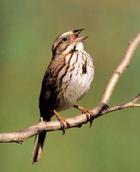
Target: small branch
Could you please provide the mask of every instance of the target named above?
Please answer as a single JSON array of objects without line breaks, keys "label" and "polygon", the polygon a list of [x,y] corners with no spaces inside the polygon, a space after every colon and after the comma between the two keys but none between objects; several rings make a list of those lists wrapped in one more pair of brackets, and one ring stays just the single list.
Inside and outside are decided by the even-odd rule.
[{"label": "small branch", "polygon": [[[139,94],[134,98],[130,101],[126,103],[119,105],[114,106],[109,108],[107,105],[108,104],[113,92],[116,85],[120,77],[128,66],[136,49],[140,43],[140,32],[133,40],[130,44],[121,62],[118,66],[114,71],[106,87],[99,105],[95,107],[95,108],[91,110],[91,115],[93,119],[97,118],[111,112],[128,108],[140,107],[140,103],[138,102],[140,99],[140,94]],[[0,134],[0,143],[5,143],[14,142],[21,143],[25,140],[35,135],[40,132],[45,131],[43,130],[50,131],[61,130],[61,127],[59,122],[57,121],[53,121],[51,122],[41,122],[31,126],[23,130],[17,132],[1,133]],[[67,128],[81,127],[84,124],[88,122],[87,116],[84,114],[74,117],[70,118],[67,118],[66,121],[71,125]]]},{"label": "small branch", "polygon": [[128,108],[133,108],[140,107],[140,103],[136,103],[140,100],[140,94],[139,94],[130,101],[126,103],[119,105],[114,106],[108,109],[103,111],[99,114],[98,113],[97,117],[104,115],[104,114],[119,110],[122,110]]},{"label": "small branch", "polygon": [[[51,122],[41,122],[31,126],[30,127],[25,129],[21,131],[16,132],[4,133],[0,133],[0,143],[7,143],[12,142],[21,143],[25,140],[35,135],[40,132],[45,130],[49,132],[50,131],[62,130],[59,122],[57,121],[53,121]],[[111,112],[128,108],[136,107],[140,107],[140,104],[137,104],[135,100],[137,99],[137,101],[140,100],[140,94],[135,98],[130,101],[130,102],[120,105],[114,106],[110,108],[104,110],[100,112],[99,109],[94,108],[92,111],[91,115],[94,119],[104,115]],[[80,127],[84,124],[88,122],[86,114],[82,114],[75,117],[69,118],[66,119],[66,121],[71,125],[65,129],[69,129],[68,128]]]},{"label": "small branch", "polygon": [[124,57],[120,63],[114,71],[107,85],[107,87],[106,87],[101,100],[101,104],[108,104],[109,101],[111,97],[115,87],[116,86],[118,81],[120,77],[128,66],[129,65],[135,51],[138,46],[139,46],[140,42],[140,33],[138,33],[136,37],[129,43],[129,46],[126,52]]}]

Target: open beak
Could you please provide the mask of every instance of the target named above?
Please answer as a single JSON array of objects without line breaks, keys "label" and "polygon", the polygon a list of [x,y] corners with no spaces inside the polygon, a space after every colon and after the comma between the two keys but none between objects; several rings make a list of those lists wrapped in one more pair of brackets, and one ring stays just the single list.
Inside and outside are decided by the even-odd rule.
[{"label": "open beak", "polygon": [[83,36],[79,37],[79,34],[85,29],[77,29],[73,31],[73,41],[76,42],[80,42],[86,39],[87,38],[89,37],[87,36]]},{"label": "open beak", "polygon": [[75,34],[79,34],[85,29],[81,28],[83,29],[77,29],[72,32]]}]

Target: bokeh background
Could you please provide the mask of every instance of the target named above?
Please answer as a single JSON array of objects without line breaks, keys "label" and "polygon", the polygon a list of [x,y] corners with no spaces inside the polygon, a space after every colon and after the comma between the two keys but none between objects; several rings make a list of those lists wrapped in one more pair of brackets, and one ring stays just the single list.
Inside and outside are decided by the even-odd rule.
[{"label": "bokeh background", "polygon": [[[95,66],[96,70],[95,75],[95,79],[88,94],[79,102],[82,106],[91,108],[97,104],[100,99],[106,84],[114,68],[120,61],[128,45],[129,40],[131,40],[136,33],[140,31],[140,0],[131,0],[103,0],[99,1],[95,0],[73,0],[69,1],[63,0],[58,0],[54,1],[50,0],[0,0],[0,131],[14,131],[25,128],[38,121],[39,112],[38,107],[38,100],[42,78],[51,57],[51,46],[53,41],[57,35],[65,31],[77,28],[85,28],[84,34],[90,36],[86,41],[86,48],[94,58]],[[27,171],[34,172],[44,171],[53,172],[55,171],[60,172],[69,172],[73,171],[78,172],[88,172],[92,171],[97,172],[125,172],[140,171],[140,109],[130,109],[119,111],[109,114],[98,119],[94,122],[93,127],[89,129],[88,125],[84,125],[81,129],[69,129],[63,137],[61,132],[52,132],[48,134],[47,143],[45,146],[42,160],[36,165],[31,165],[31,155],[33,146],[34,138],[29,139],[21,145],[17,144],[0,144],[0,171],[7,172],[23,172]],[[119,82],[112,97],[110,105],[125,102],[140,92],[140,50],[137,50],[131,64]],[[72,109],[61,113],[65,116],[74,116],[79,112]]]}]

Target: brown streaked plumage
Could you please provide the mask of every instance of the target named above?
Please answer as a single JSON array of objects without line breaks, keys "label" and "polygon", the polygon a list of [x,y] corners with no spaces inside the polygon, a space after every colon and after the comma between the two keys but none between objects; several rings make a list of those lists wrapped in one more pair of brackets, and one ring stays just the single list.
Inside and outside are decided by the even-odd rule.
[{"label": "brown streaked plumage", "polygon": [[[66,32],[57,37],[53,44],[52,49],[52,59],[48,67],[43,79],[39,101],[40,115],[41,116],[40,120],[46,121],[50,121],[51,117],[55,114],[64,130],[65,125],[63,124],[64,120],[62,117],[60,118],[57,112],[63,110],[67,109],[74,106],[77,101],[89,90],[94,74],[94,68],[91,56],[84,50],[83,40],[87,38],[86,36],[79,37],[80,32],[84,29],[76,29],[78,30],[70,31]],[[42,131],[44,132],[39,133],[36,137],[33,153],[33,163],[38,161],[40,159],[46,134],[46,131]]]}]

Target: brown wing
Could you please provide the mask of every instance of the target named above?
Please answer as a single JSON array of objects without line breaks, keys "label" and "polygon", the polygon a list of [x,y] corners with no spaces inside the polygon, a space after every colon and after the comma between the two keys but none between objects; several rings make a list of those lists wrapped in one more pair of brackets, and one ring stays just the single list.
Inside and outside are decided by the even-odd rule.
[{"label": "brown wing", "polygon": [[40,114],[42,118],[43,117],[44,120],[50,119],[53,114],[52,115],[52,110],[56,107],[58,99],[57,100],[58,91],[57,87],[58,87],[57,83],[58,77],[57,77],[59,72],[65,65],[65,57],[63,56],[57,57],[57,58],[52,60],[44,76],[42,83],[41,91],[39,101]]}]

